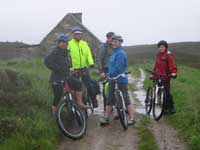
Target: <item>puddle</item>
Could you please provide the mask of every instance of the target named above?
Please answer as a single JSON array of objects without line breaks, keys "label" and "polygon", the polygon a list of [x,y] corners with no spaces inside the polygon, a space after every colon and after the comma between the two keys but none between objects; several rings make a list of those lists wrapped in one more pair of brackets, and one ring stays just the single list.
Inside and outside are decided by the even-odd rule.
[{"label": "puddle", "polygon": [[102,116],[104,115],[104,111],[103,100],[103,96],[99,95],[97,97],[99,107],[94,109],[94,113],[92,114]]},{"label": "puddle", "polygon": [[143,71],[140,67],[139,71],[140,69],[140,78],[137,79],[137,80],[132,77],[129,78],[130,83],[134,83],[134,82],[136,83],[135,87],[136,85],[136,90],[133,92],[134,96],[137,100],[137,101],[138,102],[133,102],[133,104],[135,103],[135,108],[136,112],[140,113],[141,114],[146,114],[145,107],[145,103],[144,103],[146,96],[146,92],[143,87],[144,85],[144,81],[146,77],[146,75],[144,71],[144,69]]},{"label": "puddle", "polygon": [[[132,102],[136,111],[137,112],[141,114],[146,114],[145,107],[145,103],[144,103],[146,96],[146,92],[143,87],[145,78],[146,78],[146,73],[145,75],[144,69],[143,71],[140,67],[139,71],[140,69],[140,78],[136,79],[131,76],[127,76],[129,77],[129,82],[132,83],[136,83],[136,90],[133,92],[129,92],[129,95],[132,97],[134,97],[138,100],[133,100],[133,102]],[[103,98],[102,96],[98,95],[97,100],[98,98],[99,107],[97,108],[95,108],[93,115],[103,116],[104,115]],[[102,85],[100,82],[100,86],[102,90]]]}]

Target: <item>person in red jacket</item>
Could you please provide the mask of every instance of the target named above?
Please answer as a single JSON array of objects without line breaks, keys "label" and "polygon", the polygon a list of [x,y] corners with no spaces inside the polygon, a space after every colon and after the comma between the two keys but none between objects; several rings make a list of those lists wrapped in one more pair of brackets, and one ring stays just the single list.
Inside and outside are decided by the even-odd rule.
[{"label": "person in red jacket", "polygon": [[[167,101],[166,99],[167,110],[171,113],[175,113],[175,111],[173,97],[170,92],[170,77],[175,78],[177,77],[177,68],[174,60],[174,56],[172,52],[168,50],[168,43],[166,41],[162,40],[157,45],[159,49],[159,51],[157,55],[156,60],[154,67],[154,72],[166,75],[167,76],[163,76],[162,79],[166,92]],[[154,78],[157,78],[155,75]]]}]

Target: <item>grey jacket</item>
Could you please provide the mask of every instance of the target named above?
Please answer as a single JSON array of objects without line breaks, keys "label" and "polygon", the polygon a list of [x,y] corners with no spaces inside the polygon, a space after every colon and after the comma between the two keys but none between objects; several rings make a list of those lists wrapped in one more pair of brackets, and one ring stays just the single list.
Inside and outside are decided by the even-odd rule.
[{"label": "grey jacket", "polygon": [[98,52],[97,53],[96,59],[96,63],[100,72],[104,72],[102,71],[106,68],[108,68],[109,59],[112,53],[112,47],[107,43],[103,43],[99,48]]},{"label": "grey jacket", "polygon": [[71,65],[70,66],[71,62],[70,59],[68,55],[68,50],[66,49],[62,49],[56,46],[56,47],[53,48],[49,55],[46,56],[44,62],[48,69],[49,68],[52,72],[50,78],[50,82],[59,81],[63,80],[69,76],[69,69]]}]

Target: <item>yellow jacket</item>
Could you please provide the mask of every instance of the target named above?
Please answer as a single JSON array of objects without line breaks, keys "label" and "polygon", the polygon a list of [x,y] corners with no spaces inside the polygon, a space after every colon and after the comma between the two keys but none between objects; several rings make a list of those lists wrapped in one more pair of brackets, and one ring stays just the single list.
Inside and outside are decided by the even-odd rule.
[{"label": "yellow jacket", "polygon": [[68,47],[69,53],[71,57],[71,59],[72,65],[71,70],[77,69],[85,67],[89,67],[90,65],[94,65],[94,61],[92,56],[91,51],[87,43],[87,42],[82,40],[78,41],[74,39],[70,40],[72,41],[69,41]]}]

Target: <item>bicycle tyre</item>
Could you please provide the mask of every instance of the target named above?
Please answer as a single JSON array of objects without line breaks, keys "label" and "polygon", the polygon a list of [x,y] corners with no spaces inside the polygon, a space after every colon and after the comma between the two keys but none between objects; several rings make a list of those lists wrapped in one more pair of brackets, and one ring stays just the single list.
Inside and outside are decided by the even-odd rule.
[{"label": "bicycle tyre", "polygon": [[[67,106],[70,104],[65,101],[62,101],[58,106],[56,113],[56,122],[59,129],[63,134],[64,135],[69,138],[74,139],[74,140],[82,138],[82,137],[86,132],[87,126],[87,122],[84,114],[80,108],[75,104],[72,104],[72,106]],[[75,109],[74,110],[73,114],[79,125],[81,123],[82,126],[79,133],[75,134],[74,133],[70,133],[70,131],[69,131],[64,127],[64,123],[62,122],[65,121],[61,119],[61,112],[63,108],[64,110],[64,107],[71,107],[71,109]]]},{"label": "bicycle tyre", "polygon": [[119,116],[120,122],[122,126],[123,129],[126,130],[128,129],[128,123],[127,116],[126,107],[123,100],[122,96],[121,91],[116,91],[115,94],[116,104],[116,108]]},{"label": "bicycle tyre", "polygon": [[[160,98],[160,102],[159,102],[161,104],[155,104],[157,103],[159,103],[157,102],[156,101],[154,97],[153,104],[153,116],[154,120],[159,121],[161,118],[163,114],[164,110],[166,95],[165,90],[160,88],[158,91],[159,92],[154,94],[158,94],[158,98]],[[156,107],[158,105],[159,108],[160,106],[160,113],[156,114]]]},{"label": "bicycle tyre", "polygon": [[153,104],[153,88],[151,87],[149,87],[146,94],[145,106],[146,114],[149,115],[152,109],[152,104],[153,106],[152,102]]}]

